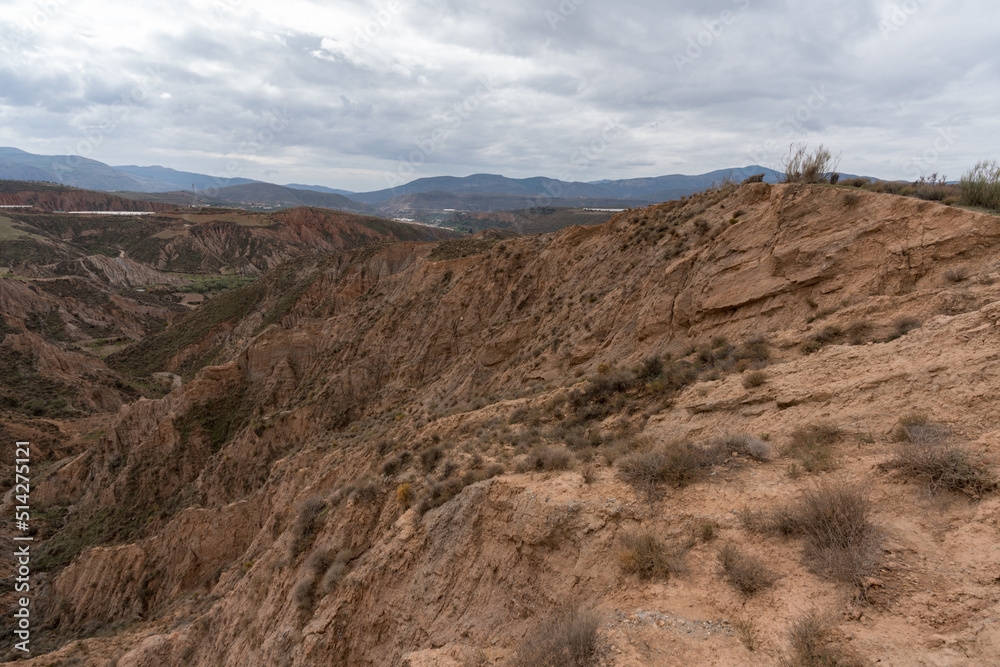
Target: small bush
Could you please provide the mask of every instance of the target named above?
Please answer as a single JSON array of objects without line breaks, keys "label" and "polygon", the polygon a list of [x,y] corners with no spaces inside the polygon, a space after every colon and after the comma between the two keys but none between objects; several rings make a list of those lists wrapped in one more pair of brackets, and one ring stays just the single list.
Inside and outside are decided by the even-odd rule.
[{"label": "small bush", "polygon": [[749,531],[787,536],[802,536],[805,540],[805,555],[811,568],[835,580],[851,584],[863,590],[867,587],[867,578],[874,575],[880,567],[883,537],[882,531],[873,521],[874,510],[867,494],[853,486],[822,486],[805,492],[798,502],[768,510],[745,510],[739,515],[743,526]]},{"label": "small bush", "polygon": [[324,596],[330,594],[339,584],[343,577],[348,572],[348,564],[352,555],[350,549],[345,549],[338,552],[338,553],[326,570],[323,576],[321,584],[321,591]]},{"label": "small bush", "polygon": [[572,453],[564,447],[552,446],[545,446],[534,449],[517,467],[518,472],[541,471],[556,471],[570,469],[573,459]]},{"label": "small bush", "polygon": [[768,376],[766,372],[758,370],[759,371],[751,371],[744,374],[742,382],[743,386],[748,389],[755,388],[761,386],[767,382]]},{"label": "small bush", "polygon": [[320,497],[313,497],[299,504],[293,529],[293,539],[291,547],[291,555],[293,559],[297,557],[307,549],[321,528],[321,518],[326,508],[325,502]]},{"label": "small bush", "polygon": [[409,507],[412,501],[413,495],[411,483],[404,483],[397,486],[396,495],[397,502],[401,507],[405,509]]},{"label": "small bush", "polygon": [[975,497],[996,489],[998,482],[993,472],[984,460],[966,449],[948,441],[947,431],[926,425],[915,425],[907,428],[907,440],[897,447],[892,459],[881,465],[883,469],[895,471],[904,476],[922,481],[933,494],[941,490],[958,491]]},{"label": "small bush", "polygon": [[575,608],[561,611],[552,621],[536,625],[524,638],[509,663],[510,667],[587,667],[596,664],[598,656],[604,642],[603,634],[601,630],[602,618],[597,612]]},{"label": "small bush", "polygon": [[925,414],[916,412],[910,412],[899,419],[897,426],[892,435],[894,441],[899,442],[904,442],[910,439],[911,430],[927,426],[931,423]]},{"label": "small bush", "polygon": [[894,331],[897,337],[905,335],[911,331],[920,327],[922,323],[917,319],[912,317],[902,316],[893,321],[893,325]]},{"label": "small bush", "polygon": [[628,533],[622,536],[622,549],[619,555],[619,560],[622,570],[625,574],[636,574],[642,580],[657,579],[667,579],[670,575],[683,571],[683,551],[672,550],[664,541],[653,533],[648,531]]},{"label": "small bush", "polygon": [[312,610],[315,588],[315,579],[312,577],[305,577],[296,584],[292,597],[297,609],[301,613],[306,614]]},{"label": "small bush", "polygon": [[437,446],[433,446],[421,452],[420,457],[421,465],[425,473],[429,473],[433,471],[443,456],[443,451],[441,447]]},{"label": "small bush", "polygon": [[809,153],[806,144],[792,145],[788,157],[783,160],[782,165],[785,183],[802,183],[809,184],[829,182],[829,175],[836,171],[839,161],[839,157],[834,157],[831,152],[821,144],[813,153]]},{"label": "small bush", "polygon": [[791,441],[784,454],[796,459],[808,473],[812,473],[832,470],[834,466],[834,456],[833,445],[842,435],[842,431],[835,426],[824,424],[815,424],[797,429],[791,434]]},{"label": "small bush", "polygon": [[757,174],[754,174],[743,180],[741,184],[744,185],[754,183],[759,183],[763,182],[765,177],[765,173],[761,173]]},{"label": "small bush", "polygon": [[745,595],[752,595],[773,585],[777,578],[760,558],[741,552],[737,547],[727,543],[717,553],[717,558],[721,569],[726,579],[732,586]]},{"label": "small bush", "polygon": [[1000,210],[1000,164],[995,161],[983,161],[976,164],[974,168],[965,174],[960,181],[963,203],[972,206],[977,206],[996,210]]},{"label": "small bush", "polygon": [[755,622],[749,618],[742,618],[734,621],[733,626],[736,632],[738,638],[747,650],[751,652],[755,651],[759,644],[759,640],[760,632]]},{"label": "small bush", "polygon": [[858,320],[850,323],[847,328],[846,333],[848,341],[851,345],[860,345],[865,343],[869,339],[871,331],[873,327],[872,323],[866,320]]},{"label": "small bush", "polygon": [[969,273],[967,269],[963,267],[957,267],[945,271],[944,276],[945,280],[952,283],[960,283],[965,281],[969,278]]},{"label": "small bush", "polygon": [[383,475],[391,477],[401,472],[413,455],[408,451],[403,451],[383,463],[381,471],[382,471]]},{"label": "small bush", "polygon": [[703,470],[713,462],[708,453],[695,447],[689,443],[677,442],[654,449],[630,454],[617,460],[618,471],[617,475],[620,480],[632,486],[635,490],[651,499],[660,498],[660,485],[669,484],[681,488],[699,477]]},{"label": "small bush", "polygon": [[734,453],[762,462],[770,461],[771,451],[769,445],[761,439],[748,434],[727,434],[712,443],[717,456],[727,456]]},{"label": "small bush", "polygon": [[636,375],[639,380],[648,381],[655,379],[662,375],[664,370],[664,366],[662,358],[658,355],[647,358],[643,361]]},{"label": "small bush", "polygon": [[862,588],[867,586],[866,579],[879,571],[883,534],[873,521],[874,510],[868,495],[854,486],[823,486],[806,492],[792,515],[799,531],[806,539],[806,554],[812,568],[837,580]]}]

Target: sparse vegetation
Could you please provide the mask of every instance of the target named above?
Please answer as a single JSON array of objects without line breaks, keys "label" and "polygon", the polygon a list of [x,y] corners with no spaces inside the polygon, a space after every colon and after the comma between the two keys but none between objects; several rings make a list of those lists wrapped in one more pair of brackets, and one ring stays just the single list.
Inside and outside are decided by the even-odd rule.
[{"label": "sparse vegetation", "polygon": [[632,486],[637,492],[651,500],[659,498],[662,485],[667,484],[677,487],[683,487],[699,477],[705,468],[711,465],[715,460],[711,453],[686,442],[673,442],[662,446],[626,455],[617,461],[617,475],[620,480]]},{"label": "sparse vegetation", "polygon": [[782,161],[782,169],[785,183],[802,183],[809,184],[830,182],[830,175],[836,171],[840,158],[835,156],[821,144],[814,152],[810,153],[804,144],[790,146],[789,155]]},{"label": "sparse vegetation", "polygon": [[806,472],[812,473],[828,471],[833,469],[835,464],[833,446],[843,435],[842,430],[831,424],[814,424],[798,428],[792,433],[790,442],[784,451],[784,455],[796,459]]},{"label": "sparse vegetation", "polygon": [[884,470],[896,471],[900,476],[921,481],[933,494],[942,490],[962,492],[974,497],[995,490],[998,484],[995,473],[982,457],[951,441],[948,429],[929,423],[924,415],[914,415],[903,417],[897,430],[897,439],[902,440],[891,459],[880,466]]},{"label": "sparse vegetation", "polygon": [[550,622],[538,625],[526,635],[508,663],[509,667],[589,667],[596,664],[600,651],[605,640],[601,629],[603,618],[595,611],[578,608],[570,608],[557,613]]},{"label": "sparse vegetation", "polygon": [[960,184],[962,192],[962,203],[971,206],[975,206],[995,210],[1000,210],[1000,164],[994,160],[980,162],[962,177]]},{"label": "sparse vegetation", "polygon": [[846,485],[824,485],[806,491],[796,503],[763,511],[744,511],[740,517],[745,528],[753,531],[788,536],[802,536],[805,540],[807,561],[812,569],[835,580],[851,584],[863,592],[868,589],[867,579],[875,574],[880,567],[883,533],[873,520],[874,510],[869,496],[857,487]]},{"label": "sparse vegetation", "polygon": [[963,267],[950,268],[943,274],[946,281],[953,283],[960,283],[966,281],[969,276],[968,270]]},{"label": "sparse vegetation", "polygon": [[291,550],[291,558],[296,558],[308,549],[322,525],[321,519],[327,508],[325,501],[317,496],[301,502],[297,507],[296,517],[293,527]]},{"label": "sparse vegetation", "polygon": [[761,462],[765,462],[771,460],[771,450],[769,445],[761,439],[749,434],[726,434],[712,442],[712,447],[715,452],[715,458],[725,457],[734,454],[742,456]]},{"label": "sparse vegetation", "polygon": [[667,579],[671,575],[684,571],[683,556],[686,550],[672,548],[660,537],[649,531],[624,533],[621,540],[622,549],[619,553],[619,562],[624,574],[636,574],[642,580],[657,579]]},{"label": "sparse vegetation", "polygon": [[572,453],[564,447],[552,446],[543,446],[535,449],[517,467],[518,472],[541,471],[554,471],[570,469],[573,459]]},{"label": "sparse vegetation", "polygon": [[720,548],[717,554],[717,559],[723,574],[728,582],[737,590],[747,596],[755,594],[771,586],[779,578],[766,565],[762,559],[742,551],[732,544],[726,544]]},{"label": "sparse vegetation", "polygon": [[768,379],[767,373],[763,371],[758,370],[756,371],[750,371],[744,374],[742,382],[743,386],[748,389],[759,387],[766,383]]},{"label": "sparse vegetation", "polygon": [[739,640],[749,652],[753,652],[758,648],[760,636],[759,628],[751,618],[745,617],[733,620],[733,627]]}]

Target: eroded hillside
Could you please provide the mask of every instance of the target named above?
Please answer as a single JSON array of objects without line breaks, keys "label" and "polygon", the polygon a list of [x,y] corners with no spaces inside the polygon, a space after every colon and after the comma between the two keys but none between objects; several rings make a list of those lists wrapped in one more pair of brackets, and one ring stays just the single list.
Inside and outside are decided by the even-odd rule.
[{"label": "eroded hillside", "polygon": [[[525,654],[540,627],[578,607],[595,610],[596,664],[754,664],[825,659],[833,664],[990,664],[999,649],[1000,560],[992,459],[997,455],[998,218],[933,203],[830,187],[752,184],[616,215],[608,224],[539,236],[387,245],[296,261],[264,277],[231,317],[195,326],[167,355],[148,343],[122,353],[138,374],[175,369],[196,358],[192,379],[159,400],[141,399],[122,408],[100,440],[48,470],[34,497],[53,516],[37,549],[48,576],[39,604],[42,645],[54,651],[34,664],[203,665],[288,664],[411,665],[538,664]],[[847,497],[850,536],[824,543],[813,529],[825,520],[797,502]],[[902,463],[940,450],[966,467],[945,481]]]}]

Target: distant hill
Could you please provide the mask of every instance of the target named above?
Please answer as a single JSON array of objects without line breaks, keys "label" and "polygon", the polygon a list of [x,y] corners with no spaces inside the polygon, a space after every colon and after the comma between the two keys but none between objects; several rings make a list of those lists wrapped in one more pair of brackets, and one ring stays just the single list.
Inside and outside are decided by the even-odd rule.
[{"label": "distant hill", "polygon": [[307,190],[326,193],[343,195],[344,196],[350,197],[356,193],[350,191],[331,188],[325,186],[315,185],[293,184],[288,184],[283,187],[300,190]]},{"label": "distant hill", "polygon": [[162,189],[154,190],[150,192],[165,192],[179,190],[190,190],[193,184],[195,190],[201,190],[260,182],[252,179],[240,178],[221,178],[193,172],[180,171],[160,166],[154,166],[144,167],[132,165],[112,167],[116,170],[163,184]]},{"label": "distant hill", "polygon": [[625,200],[612,198],[568,197],[555,198],[535,195],[454,193],[439,191],[425,192],[394,197],[379,204],[378,209],[386,215],[400,216],[419,215],[426,212],[455,210],[460,211],[488,212],[505,211],[543,206],[578,208],[588,207],[597,208],[628,208],[648,205],[651,201],[637,200]]},{"label": "distant hill", "polygon": [[371,214],[377,213],[372,207],[338,194],[295,189],[272,184],[257,182],[226,187],[198,194],[210,203],[220,203],[259,208],[286,208],[303,206],[332,209],[356,213]]},{"label": "distant hill", "polygon": [[[514,179],[492,174],[476,174],[462,178],[449,176],[418,179],[395,188],[349,195],[352,199],[378,206],[406,195],[443,192],[458,195],[514,195],[522,198],[520,208],[530,204],[525,198],[542,198],[561,200],[553,206],[570,206],[587,205],[568,203],[574,199],[628,200],[637,205],[646,202],[659,202],[702,191],[727,179],[739,182],[751,175],[764,173],[766,182],[778,183],[780,174],[758,164],[745,167],[719,170],[692,176],[679,174],[648,178],[597,181],[588,183],[563,181],[541,177]],[[497,210],[476,208],[471,210]]]},{"label": "distant hill", "polygon": [[45,181],[87,189],[106,191],[158,191],[176,189],[173,185],[148,177],[126,173],[101,162],[77,156],[45,156],[32,154],[11,147],[0,147],[0,178],[7,180],[30,181]]}]

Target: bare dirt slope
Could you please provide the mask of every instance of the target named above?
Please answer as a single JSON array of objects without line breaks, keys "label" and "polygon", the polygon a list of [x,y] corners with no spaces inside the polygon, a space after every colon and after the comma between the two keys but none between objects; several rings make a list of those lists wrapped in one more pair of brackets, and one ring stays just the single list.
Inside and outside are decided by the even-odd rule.
[{"label": "bare dirt slope", "polygon": [[[273,302],[249,311],[218,344],[216,363],[159,401],[144,399],[122,408],[102,439],[49,472],[35,496],[46,507],[66,507],[66,519],[37,549],[46,575],[38,602],[39,647],[53,651],[31,664],[206,665],[505,665],[534,630],[578,605],[600,612],[597,665],[798,664],[992,665],[1000,651],[999,495],[988,484],[932,494],[921,478],[885,467],[902,441],[930,438],[992,461],[998,454],[1000,295],[997,277],[998,218],[925,202],[835,188],[755,184],[621,214],[605,225],[531,237],[452,244],[398,244],[338,256],[316,265],[275,317]],[[872,500],[874,546],[851,580],[822,565],[799,523],[769,531],[763,510],[786,507],[812,490],[859,488]],[[658,451],[695,461],[688,477],[645,487],[623,482],[635,457]],[[762,560],[773,577],[751,595],[720,571],[718,553],[726,545]],[[627,537],[648,531],[673,554],[646,579],[628,569]],[[723,435],[755,435],[756,459]],[[826,622],[801,630],[810,611]]]}]

